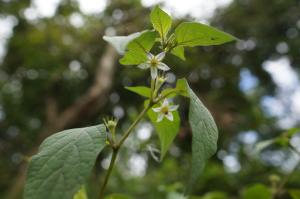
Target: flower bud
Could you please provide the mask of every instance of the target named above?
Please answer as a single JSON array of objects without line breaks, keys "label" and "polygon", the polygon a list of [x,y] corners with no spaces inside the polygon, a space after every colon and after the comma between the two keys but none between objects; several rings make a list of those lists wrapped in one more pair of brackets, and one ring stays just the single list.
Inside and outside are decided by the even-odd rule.
[{"label": "flower bud", "polygon": [[118,120],[114,118],[109,119],[108,117],[104,119],[103,120],[105,125],[109,132],[108,137],[109,141],[114,143],[115,139],[115,135],[116,127],[118,123]]},{"label": "flower bud", "polygon": [[166,77],[164,74],[160,74],[157,76],[156,83],[156,88],[159,89],[165,82],[167,78]]}]

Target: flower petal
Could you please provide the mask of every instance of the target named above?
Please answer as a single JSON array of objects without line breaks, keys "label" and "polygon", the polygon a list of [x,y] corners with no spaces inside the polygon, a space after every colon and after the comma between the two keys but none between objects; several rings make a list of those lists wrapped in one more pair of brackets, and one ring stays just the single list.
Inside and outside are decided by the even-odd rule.
[{"label": "flower petal", "polygon": [[155,56],[149,52],[148,54],[147,52],[147,56],[148,60],[152,60]]},{"label": "flower petal", "polygon": [[161,107],[156,107],[158,108],[153,108],[151,109],[155,112],[160,112],[161,111]]},{"label": "flower petal", "polygon": [[168,106],[169,106],[169,104],[168,99],[164,99],[163,103],[162,103],[161,107]]},{"label": "flower petal", "polygon": [[161,62],[159,62],[157,66],[158,68],[164,71],[167,71],[171,69],[165,64]]},{"label": "flower petal", "polygon": [[159,54],[155,56],[157,60],[158,61],[162,61],[164,58],[166,54],[165,52],[163,52],[159,53]]},{"label": "flower petal", "polygon": [[157,76],[157,69],[158,68],[154,67],[149,68],[151,69],[151,75],[152,79],[155,79]]},{"label": "flower petal", "polygon": [[139,64],[137,67],[141,69],[148,69],[150,66],[150,64],[146,63],[141,63],[143,64]]},{"label": "flower petal", "polygon": [[169,111],[174,111],[178,109],[179,105],[173,105],[169,106]]},{"label": "flower petal", "polygon": [[167,112],[169,113],[164,116],[168,119],[168,120],[173,121],[174,117],[173,119],[173,114],[171,112]]},{"label": "flower petal", "polygon": [[163,119],[164,115],[160,113],[161,114],[158,114],[157,122],[161,122]]}]

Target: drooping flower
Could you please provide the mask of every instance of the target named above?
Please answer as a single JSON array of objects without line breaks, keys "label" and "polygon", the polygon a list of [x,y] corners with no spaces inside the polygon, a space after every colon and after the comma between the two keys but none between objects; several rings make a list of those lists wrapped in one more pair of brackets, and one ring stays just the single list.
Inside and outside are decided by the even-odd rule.
[{"label": "drooping flower", "polygon": [[139,65],[137,66],[142,69],[146,69],[150,68],[151,74],[151,78],[154,79],[156,78],[158,73],[158,69],[162,70],[163,71],[167,71],[171,69],[165,64],[161,61],[163,60],[165,56],[165,52],[162,52],[157,55],[156,56],[150,53],[147,54],[147,60],[146,62]]},{"label": "drooping flower", "polygon": [[177,105],[170,105],[167,99],[165,99],[161,106],[156,108],[152,108],[153,111],[158,113],[157,122],[158,122],[162,121],[165,116],[168,120],[173,121],[174,119],[173,114],[172,112],[178,109],[179,106]]}]

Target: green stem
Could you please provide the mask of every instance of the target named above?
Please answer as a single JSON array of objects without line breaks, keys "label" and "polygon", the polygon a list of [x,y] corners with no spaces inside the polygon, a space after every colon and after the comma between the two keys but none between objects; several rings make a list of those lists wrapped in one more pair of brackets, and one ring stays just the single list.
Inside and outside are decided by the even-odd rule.
[{"label": "green stem", "polygon": [[[154,102],[154,98],[156,98],[157,92],[156,94],[155,87],[155,81],[157,80],[153,80],[151,77],[151,94],[149,103],[142,111],[137,117],[134,121],[125,132],[121,139],[120,140],[117,144],[114,144],[115,142],[115,137],[113,134],[113,144],[110,146],[112,146],[113,152],[111,160],[109,166],[108,170],[105,177],[104,182],[101,188],[100,193],[100,199],[103,199],[105,190],[112,172],[118,153],[120,148],[126,140],[136,126],[142,119],[147,112],[152,106],[160,101],[161,100],[158,100]],[[112,133],[115,134],[115,132]]]},{"label": "green stem", "polygon": [[155,81],[157,80],[153,80],[151,76],[151,94],[150,98],[152,98],[149,100],[154,99],[155,95],[154,97],[155,85]]},{"label": "green stem", "polygon": [[143,117],[153,104],[152,105],[151,99],[149,103],[138,116],[135,120],[130,126],[124,134],[123,136],[117,145],[117,148],[121,147],[124,142],[130,134],[135,127],[140,121]]},{"label": "green stem", "polygon": [[135,120],[130,126],[124,134],[122,138],[120,140],[118,144],[112,146],[113,150],[113,152],[109,167],[109,168],[106,174],[103,185],[102,186],[100,192],[100,199],[103,199],[104,193],[105,190],[110,177],[116,160],[116,158],[118,154],[120,148],[128,137],[132,131],[141,120],[146,113],[151,107],[153,105],[151,101],[149,103],[142,111]]},{"label": "green stem", "polygon": [[118,149],[114,149],[112,155],[112,156],[109,167],[107,172],[102,186],[100,192],[100,197],[98,198],[103,199],[104,195],[104,192],[106,188],[107,184],[113,169],[116,159],[118,153]]}]

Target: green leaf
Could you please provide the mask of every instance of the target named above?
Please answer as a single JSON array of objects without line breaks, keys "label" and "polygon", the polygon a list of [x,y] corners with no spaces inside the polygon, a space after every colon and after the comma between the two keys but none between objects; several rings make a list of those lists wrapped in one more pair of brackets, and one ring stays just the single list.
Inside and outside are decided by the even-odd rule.
[{"label": "green leaf", "polygon": [[176,28],[175,32],[177,44],[179,46],[187,46],[191,47],[198,46],[203,46],[218,45],[229,42],[235,40],[236,40],[236,38],[229,34],[221,31],[217,29],[210,26],[199,23],[193,22],[183,22]]},{"label": "green leaf", "polygon": [[185,60],[184,47],[182,46],[179,46],[175,47],[175,48],[171,50],[171,53],[176,56],[183,60]]},{"label": "green leaf", "polygon": [[120,63],[124,65],[137,65],[146,61],[147,61],[147,54],[151,49],[153,46],[155,42],[156,34],[154,31],[152,31],[146,30],[148,31],[144,31],[141,35],[130,42],[129,43],[127,46],[127,50],[125,53],[124,57],[120,59]]},{"label": "green leaf", "polygon": [[288,191],[290,195],[292,198],[293,199],[300,199],[300,190],[292,189]]},{"label": "green leaf", "polygon": [[104,198],[107,199],[134,199],[131,197],[126,195],[120,194],[112,194]]},{"label": "green leaf", "polygon": [[[180,123],[180,119],[178,111],[171,112],[173,113],[174,120],[173,121],[169,121],[169,120],[165,118],[160,122],[156,122],[157,120],[157,113],[155,113],[151,108],[147,113],[156,130],[157,131],[160,142],[161,148],[161,160],[162,160],[172,143],[176,136],[179,130]],[[159,105],[157,105],[153,107],[157,107]]]},{"label": "green leaf", "polygon": [[242,195],[243,195],[242,199],[271,199],[272,197],[271,191],[264,185],[262,184],[256,184],[249,187],[244,190]]},{"label": "green leaf", "polygon": [[73,199],[88,199],[85,188],[83,185],[82,188],[74,195]]},{"label": "green leaf", "polygon": [[47,138],[40,147],[38,154],[33,156],[29,164],[27,179],[25,187],[24,198],[27,199],[71,199],[84,183],[91,171],[97,157],[106,144],[106,129],[104,125],[98,125],[89,127],[66,130],[55,134]]},{"label": "green leaf", "polygon": [[109,43],[116,49],[119,54],[123,55],[125,52],[126,48],[130,41],[131,41],[136,38],[140,36],[143,32],[138,32],[131,34],[127,36],[103,36],[103,39]]},{"label": "green leaf", "polygon": [[161,38],[166,39],[168,33],[170,29],[172,24],[172,20],[170,16],[165,12],[162,10],[157,6],[152,10],[152,11],[150,15],[150,19],[152,24],[153,24],[154,29],[158,32]]},{"label": "green leaf", "polygon": [[190,97],[189,116],[189,122],[191,127],[192,133],[192,165],[189,183],[188,190],[189,192],[193,184],[194,184],[204,168],[206,161],[213,155],[214,155],[217,149],[218,131],[217,127],[213,118],[211,114],[207,108],[203,104],[197,96],[192,90],[193,89],[188,88],[188,92]]},{"label": "green leaf", "polygon": [[151,89],[147,87],[142,86],[138,86],[136,87],[125,87],[125,89],[126,89],[142,96],[148,98],[150,98],[151,94]]}]

